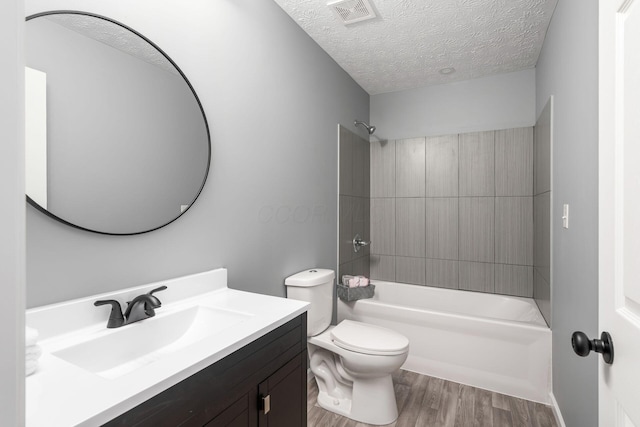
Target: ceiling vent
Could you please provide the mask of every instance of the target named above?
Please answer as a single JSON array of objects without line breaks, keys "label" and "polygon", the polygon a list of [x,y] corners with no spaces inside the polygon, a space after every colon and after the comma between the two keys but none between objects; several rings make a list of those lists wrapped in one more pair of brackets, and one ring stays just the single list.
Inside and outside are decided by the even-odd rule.
[{"label": "ceiling vent", "polygon": [[335,13],[342,23],[346,25],[355,23],[375,18],[376,16],[375,11],[368,0],[337,0],[326,3]]}]

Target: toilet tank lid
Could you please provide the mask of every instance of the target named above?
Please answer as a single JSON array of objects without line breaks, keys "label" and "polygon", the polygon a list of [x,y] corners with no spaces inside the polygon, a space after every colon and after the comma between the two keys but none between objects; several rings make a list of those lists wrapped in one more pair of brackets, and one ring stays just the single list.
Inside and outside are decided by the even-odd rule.
[{"label": "toilet tank lid", "polygon": [[303,271],[295,274],[285,279],[285,286],[310,287],[320,285],[334,280],[335,275],[334,271],[329,269],[324,269],[316,268]]}]

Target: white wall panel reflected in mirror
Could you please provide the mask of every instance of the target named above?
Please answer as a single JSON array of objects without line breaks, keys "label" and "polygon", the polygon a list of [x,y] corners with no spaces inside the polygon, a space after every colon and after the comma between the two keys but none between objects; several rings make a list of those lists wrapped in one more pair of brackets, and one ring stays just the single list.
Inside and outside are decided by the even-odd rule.
[{"label": "white wall panel reflected in mirror", "polygon": [[25,162],[26,177],[25,184],[27,194],[43,208],[47,210],[47,122],[46,73],[25,66]]}]

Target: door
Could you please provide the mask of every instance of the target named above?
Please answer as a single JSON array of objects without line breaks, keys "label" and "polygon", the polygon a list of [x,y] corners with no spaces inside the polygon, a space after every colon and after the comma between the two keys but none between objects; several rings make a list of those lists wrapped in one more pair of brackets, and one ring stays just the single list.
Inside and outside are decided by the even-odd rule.
[{"label": "door", "polygon": [[611,333],[615,350],[613,364],[608,365],[601,361],[599,365],[599,425],[603,427],[640,427],[640,0],[600,0],[599,5],[599,184],[599,314],[600,330]]}]

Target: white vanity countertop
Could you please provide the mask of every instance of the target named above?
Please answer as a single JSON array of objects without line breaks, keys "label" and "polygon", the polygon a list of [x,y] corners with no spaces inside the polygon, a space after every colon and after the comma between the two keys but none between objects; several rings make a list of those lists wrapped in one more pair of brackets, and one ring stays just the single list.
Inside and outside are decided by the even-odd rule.
[{"label": "white vanity countertop", "polygon": [[[39,331],[39,344],[43,351],[37,372],[26,378],[26,423],[27,427],[44,427],[95,426],[105,423],[221,359],[298,316],[307,310],[308,303],[299,301],[227,289],[227,272],[224,268],[207,272],[114,292],[28,310],[25,324]],[[106,329],[110,306],[93,307],[96,300],[115,299],[123,303],[136,296],[165,284],[169,289],[155,294],[162,302],[162,307],[158,308],[154,319],[194,305],[239,313],[242,319],[231,327],[225,328],[181,348],[114,378],[93,373],[52,354],[61,349],[95,336],[103,336],[128,328],[135,328],[153,319],[144,320],[115,329]]]}]

